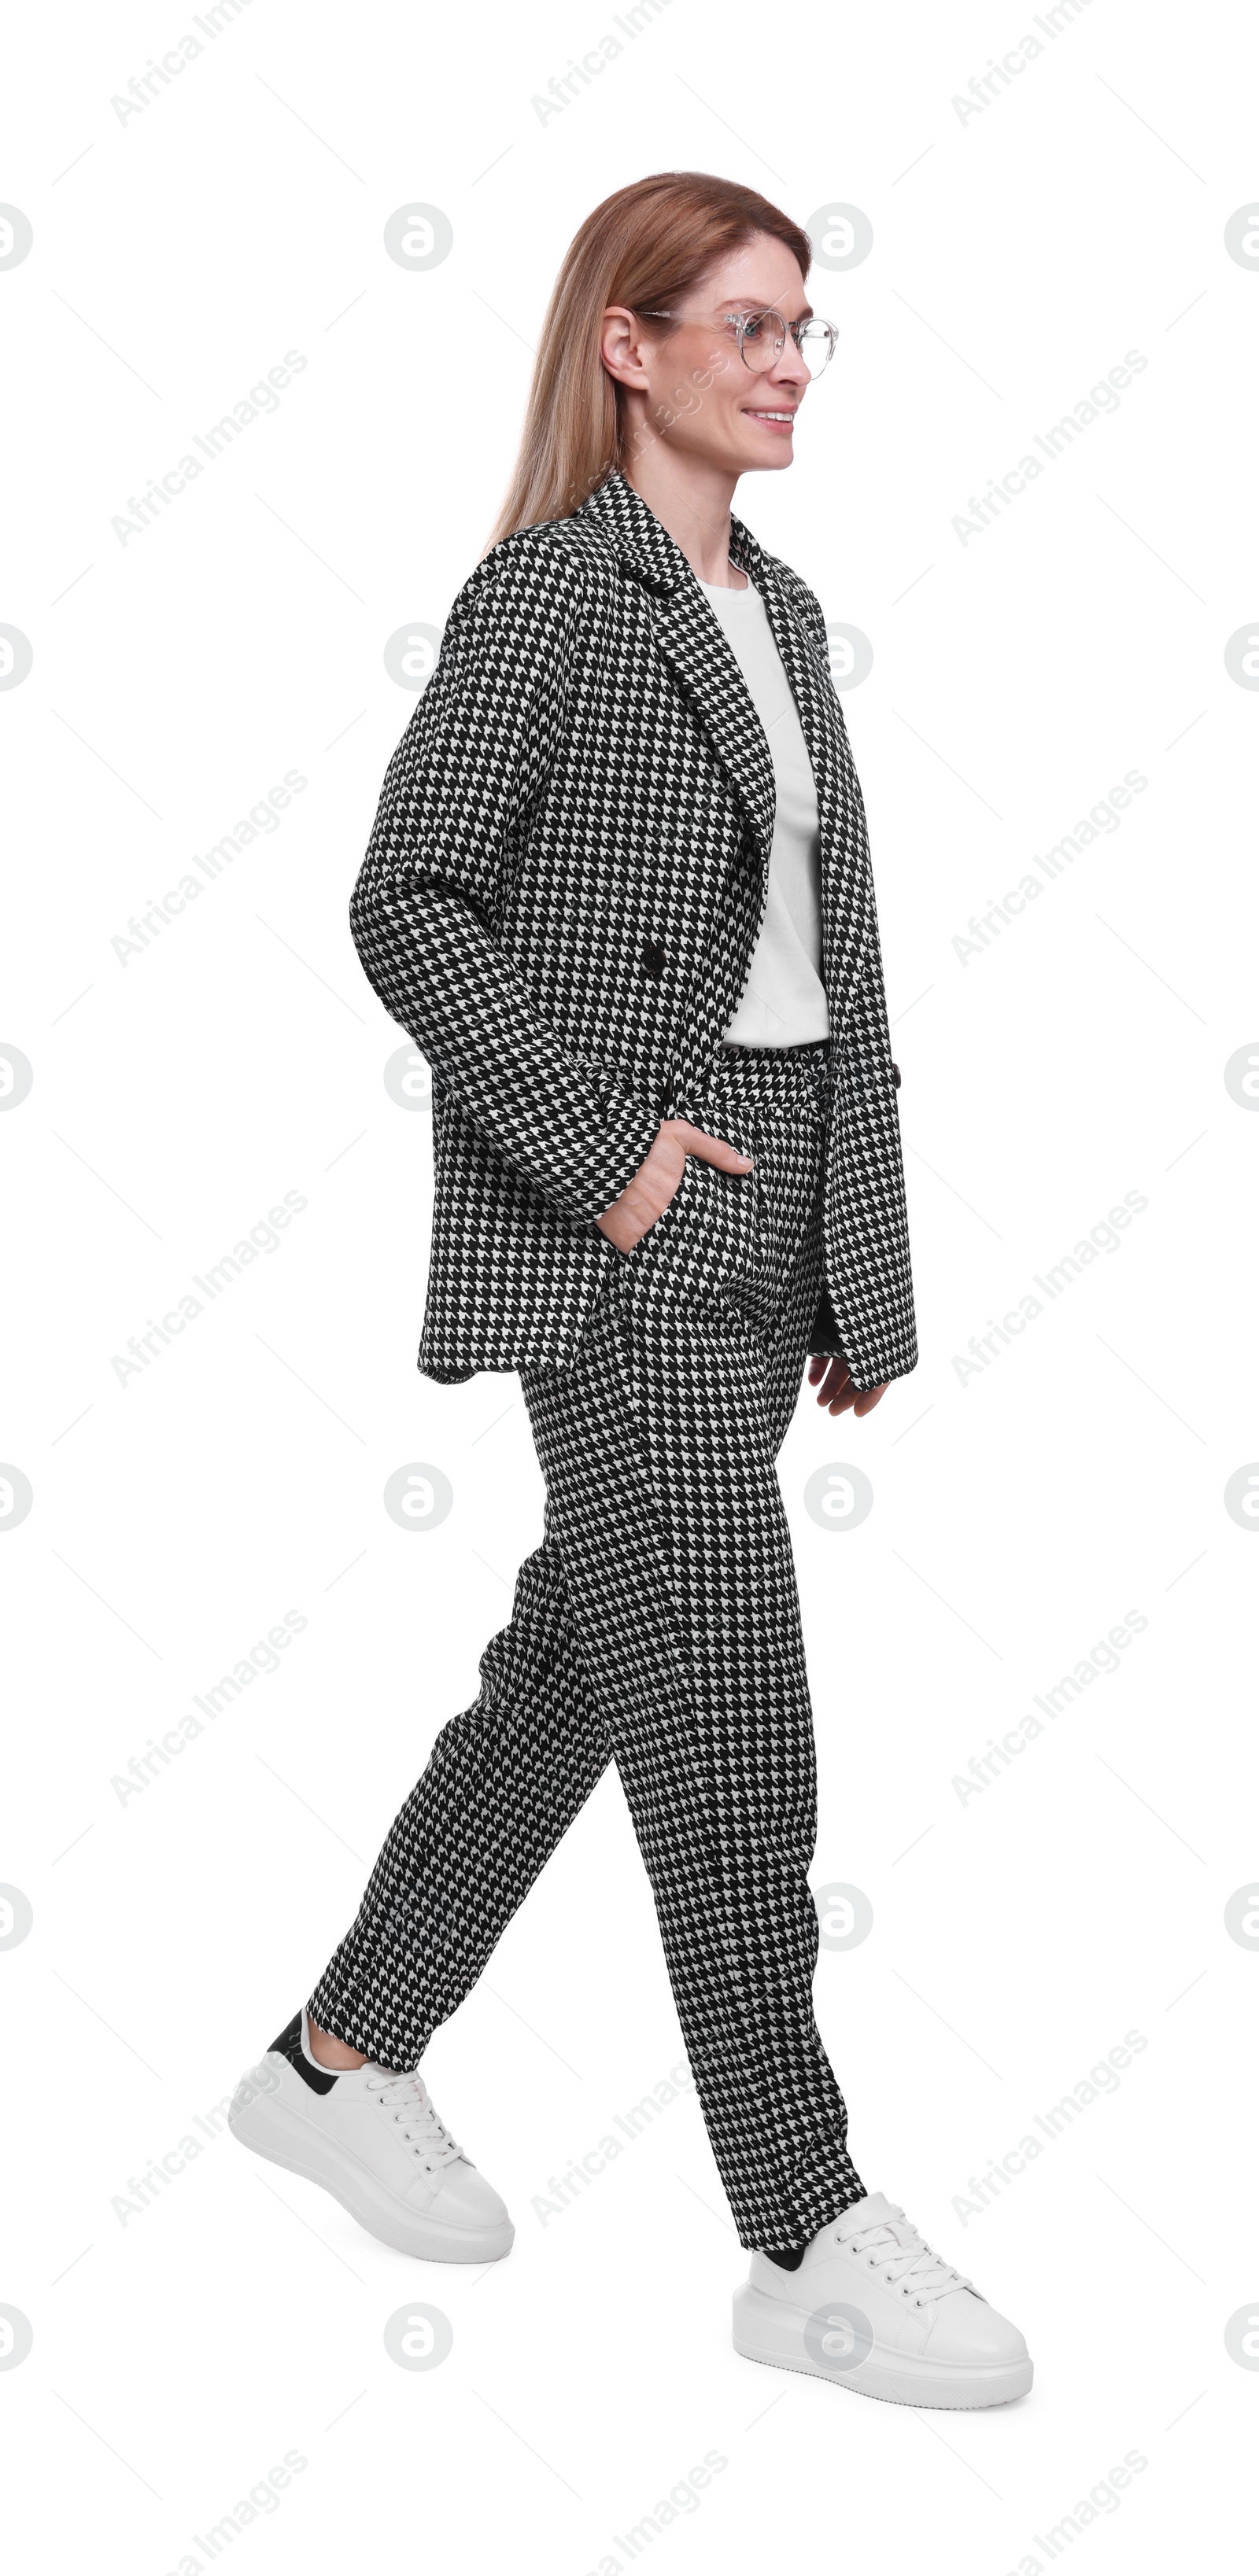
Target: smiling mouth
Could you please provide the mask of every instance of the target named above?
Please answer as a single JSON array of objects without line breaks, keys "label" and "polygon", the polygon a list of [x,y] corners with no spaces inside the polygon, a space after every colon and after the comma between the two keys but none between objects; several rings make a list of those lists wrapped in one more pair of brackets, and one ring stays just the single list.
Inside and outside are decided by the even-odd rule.
[{"label": "smiling mouth", "polygon": [[778,426],[790,427],[794,421],[796,407],[771,409],[767,407],[761,408],[745,407],[746,416]]}]

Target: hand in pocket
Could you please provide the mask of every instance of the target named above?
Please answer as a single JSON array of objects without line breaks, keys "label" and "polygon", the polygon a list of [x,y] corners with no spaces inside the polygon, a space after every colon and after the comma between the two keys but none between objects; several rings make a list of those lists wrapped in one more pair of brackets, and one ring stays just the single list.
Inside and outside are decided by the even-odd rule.
[{"label": "hand in pocket", "polygon": [[711,1135],[684,1118],[663,1120],[649,1152],[624,1191],[597,1220],[598,1226],[620,1251],[628,1252],[659,1218],[680,1186],[688,1153],[731,1173],[745,1173],[753,1169],[753,1158],[737,1150],[725,1139]]}]

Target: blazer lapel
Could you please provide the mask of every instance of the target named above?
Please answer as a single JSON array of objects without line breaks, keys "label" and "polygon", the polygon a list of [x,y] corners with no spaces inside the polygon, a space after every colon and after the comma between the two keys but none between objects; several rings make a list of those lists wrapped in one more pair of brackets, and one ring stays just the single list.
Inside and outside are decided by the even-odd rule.
[{"label": "blazer lapel", "polygon": [[631,564],[649,592],[653,638],[705,728],[747,818],[763,880],[767,878],[776,801],[772,762],[766,735],[724,633],[680,548],[618,470],[586,501],[578,515],[598,521],[623,559]]},{"label": "blazer lapel", "polygon": [[[653,638],[705,728],[747,819],[759,871],[753,924],[763,919],[776,801],[772,761],[766,736],[736,659],[682,551],[618,469],[588,498],[577,515],[596,524],[622,560],[632,567],[650,596]],[[798,710],[816,784],[820,819],[823,973],[832,1032],[837,1037],[847,1015],[866,942],[871,892],[871,875],[863,805],[840,705],[824,654],[814,642],[773,561],[738,519],[731,517],[731,558],[758,587]]]},{"label": "blazer lapel", "polygon": [[654,603],[653,637],[705,727],[746,814],[763,881],[767,881],[776,806],[776,789],[768,740],[727,637],[689,566],[686,579],[667,597]]}]

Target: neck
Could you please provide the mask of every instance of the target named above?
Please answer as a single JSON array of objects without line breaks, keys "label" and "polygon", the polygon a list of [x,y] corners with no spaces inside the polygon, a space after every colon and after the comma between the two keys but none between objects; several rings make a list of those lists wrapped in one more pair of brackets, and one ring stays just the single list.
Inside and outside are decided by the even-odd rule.
[{"label": "neck", "polygon": [[715,586],[746,587],[745,576],[733,572],[729,562],[731,502],[738,478],[736,473],[675,452],[662,437],[646,438],[621,471],[681,550],[697,579]]}]

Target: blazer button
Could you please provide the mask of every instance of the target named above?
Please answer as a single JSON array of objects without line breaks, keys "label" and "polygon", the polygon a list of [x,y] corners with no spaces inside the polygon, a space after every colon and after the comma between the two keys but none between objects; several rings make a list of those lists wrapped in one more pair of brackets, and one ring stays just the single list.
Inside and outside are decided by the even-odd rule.
[{"label": "blazer button", "polygon": [[645,972],[657,985],[661,982],[665,964],[665,948],[659,940],[650,939],[644,942],[642,952],[642,964]]},{"label": "blazer button", "polygon": [[892,1067],[894,1086],[897,1090],[901,1087],[902,1079],[899,1067],[894,1061]]}]

